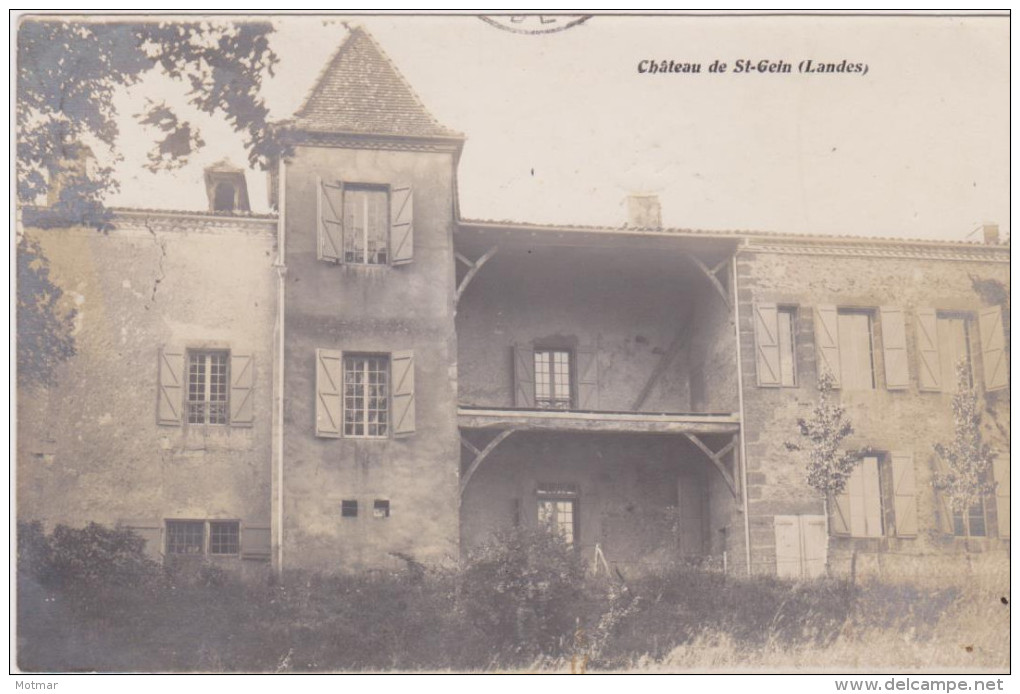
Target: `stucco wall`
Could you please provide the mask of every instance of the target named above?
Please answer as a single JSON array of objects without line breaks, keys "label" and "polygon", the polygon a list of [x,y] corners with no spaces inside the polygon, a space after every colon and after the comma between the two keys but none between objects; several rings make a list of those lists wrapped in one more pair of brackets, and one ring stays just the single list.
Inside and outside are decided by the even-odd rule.
[{"label": "stucco wall", "polygon": [[[51,279],[64,290],[66,302],[77,310],[74,333],[78,354],[58,368],[53,388],[22,388],[18,395],[17,499],[19,519],[80,526],[90,521],[112,524],[127,520],[200,519],[237,519],[249,524],[268,525],[270,517],[270,459],[272,380],[271,337],[275,312],[273,260],[276,223],[271,220],[191,220],[160,215],[117,220],[117,228],[106,235],[87,228],[28,230],[39,241],[51,265]],[[254,421],[252,427],[208,426],[159,426],[156,422],[159,347],[183,349],[204,346],[242,350],[254,356]]]},{"label": "stucco wall", "polygon": [[[351,571],[399,565],[392,553],[403,552],[425,562],[457,557],[457,494],[459,439],[456,424],[456,338],[453,325],[452,154],[299,147],[286,168],[286,290],[283,543],[284,567]],[[315,352],[316,348],[385,353],[398,350],[414,350],[415,365],[416,433],[408,438],[380,440],[331,439],[315,437]],[[414,192],[414,261],[400,267],[342,267],[316,259],[316,177],[359,183],[411,184]],[[391,516],[385,520],[371,517],[374,499],[390,500]],[[359,517],[341,518],[341,500],[352,499],[359,501]]]},{"label": "stucco wall", "polygon": [[[932,443],[952,438],[952,416],[949,393],[918,392],[918,357],[914,311],[919,307],[975,313],[986,306],[972,287],[971,278],[993,278],[1009,286],[1008,264],[925,258],[760,252],[742,252],[738,258],[741,343],[744,376],[745,430],[754,570],[770,572],[775,568],[773,516],[777,514],[821,514],[824,505],[805,483],[803,460],[785,449],[783,442],[797,439],[796,418],[808,416],[818,397],[813,307],[822,304],[861,308],[898,307],[905,311],[910,384],[906,390],[887,391],[880,319],[874,319],[876,389],[867,391],[840,390],[839,398],[856,430],[848,445],[869,446],[880,452],[911,451],[914,457],[919,529],[917,538],[856,539],[832,537],[829,544],[830,564],[837,570],[848,570],[850,553],[884,553],[888,572],[898,556],[944,556],[956,553],[1001,548],[1004,543],[996,539],[994,502],[989,504],[989,540],[954,539],[938,532],[933,477]],[[797,388],[766,388],[756,386],[752,303],[771,302],[796,306]],[[1007,390],[983,396],[987,441],[998,451],[1008,452],[1009,398]],[[983,368],[976,327],[970,332],[974,379],[981,383]]]},{"label": "stucco wall", "polygon": [[[698,375],[704,391],[711,391],[716,400],[702,398],[698,405],[734,412],[735,388],[732,327],[726,332],[725,308],[678,253],[660,256],[657,263],[633,264],[624,272],[619,259],[627,252],[616,250],[612,255],[584,248],[546,248],[538,246],[522,250],[503,249],[479,271],[464,293],[458,307],[460,401],[469,406],[514,407],[512,349],[514,344],[570,346],[595,349],[598,356],[598,410],[628,412],[681,328],[691,336],[662,375],[640,410],[648,412],[721,411],[700,409],[691,402],[692,350],[700,350],[694,365],[711,362],[706,376]],[[729,368],[717,368],[729,354]]]}]

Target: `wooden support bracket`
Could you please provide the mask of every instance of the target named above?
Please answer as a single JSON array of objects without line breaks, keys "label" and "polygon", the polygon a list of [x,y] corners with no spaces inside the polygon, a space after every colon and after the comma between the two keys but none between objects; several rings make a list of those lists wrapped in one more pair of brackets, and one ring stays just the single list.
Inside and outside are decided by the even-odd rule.
[{"label": "wooden support bracket", "polygon": [[[716,452],[712,450],[695,434],[684,432],[685,436],[707,456],[723,477],[734,496],[739,496],[739,459],[738,436],[734,435],[729,442]],[[728,453],[732,459],[728,465],[724,460]]]},{"label": "wooden support bracket", "polygon": [[690,253],[685,254],[702,272],[715,288],[726,304],[729,309],[731,306],[731,298],[727,289],[719,279],[719,272],[729,264],[729,258],[725,259],[712,268],[709,268],[701,259]]},{"label": "wooden support bracket", "polygon": [[477,451],[474,459],[466,472],[461,478],[459,494],[460,500],[462,501],[467,486],[470,480],[482,463],[500,443],[518,429],[510,428],[501,431],[493,437],[483,449],[479,450],[473,444],[469,444],[462,436],[461,441],[473,451]]},{"label": "wooden support bracket", "polygon": [[682,324],[678,329],[666,351],[662,355],[641,391],[631,406],[631,410],[635,412],[639,411],[661,378],[682,348],[688,343],[691,332]]},{"label": "wooden support bracket", "polygon": [[456,291],[455,300],[458,303],[465,289],[484,264],[490,260],[495,255],[498,250],[498,246],[494,246],[474,262],[459,252],[455,253],[455,258],[467,266],[468,270],[458,286]]}]

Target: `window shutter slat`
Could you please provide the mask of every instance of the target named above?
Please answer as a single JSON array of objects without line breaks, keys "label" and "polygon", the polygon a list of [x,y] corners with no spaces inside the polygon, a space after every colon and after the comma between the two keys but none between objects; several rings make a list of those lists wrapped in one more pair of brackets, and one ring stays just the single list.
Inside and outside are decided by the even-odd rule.
[{"label": "window shutter slat", "polygon": [[158,359],[158,386],[157,421],[158,425],[178,426],[182,424],[181,412],[183,404],[184,355],[183,350],[176,350],[160,349]]},{"label": "window shutter slat", "polygon": [[780,359],[778,316],[778,308],[776,304],[755,304],[753,311],[757,377],[759,386],[780,386],[782,382]]},{"label": "window shutter slat", "polygon": [[882,307],[880,311],[882,329],[883,351],[885,366],[886,386],[888,390],[901,390],[909,387],[909,373],[904,318],[902,309],[891,307]]},{"label": "window shutter slat", "polygon": [[534,350],[529,347],[517,344],[514,348],[514,401],[515,407],[533,409],[535,405],[534,354]]},{"label": "window shutter slat", "polygon": [[801,534],[803,555],[802,559],[804,578],[814,578],[824,575],[827,562],[827,540],[825,532],[825,521],[824,516],[806,516],[800,516],[801,524]]},{"label": "window shutter slat", "polygon": [[415,433],[414,361],[413,351],[398,351],[391,353],[392,392],[391,390],[393,435],[397,437],[408,436]]},{"label": "window shutter slat", "polygon": [[939,356],[938,343],[937,314],[933,308],[916,309],[916,331],[918,355],[918,380],[919,390],[926,391],[941,391],[941,368]]},{"label": "window shutter slat", "polygon": [[598,361],[596,351],[591,348],[577,349],[577,410],[598,410]]},{"label": "window shutter slat", "polygon": [[340,438],[342,429],[342,395],[343,381],[342,352],[338,350],[316,349],[316,437]]},{"label": "window shutter slat", "polygon": [[1001,307],[995,306],[979,311],[979,326],[984,368],[984,381],[986,390],[991,391],[1008,387],[1008,377]]},{"label": "window shutter slat", "polygon": [[831,514],[831,530],[832,534],[845,535],[850,535],[850,499],[848,493],[845,491],[837,495],[830,496],[832,509]]},{"label": "window shutter slat", "polygon": [[317,177],[317,222],[318,226],[317,253],[318,259],[337,263],[342,262],[343,234],[342,210],[343,194],[343,185],[326,183]]},{"label": "window shutter slat", "polygon": [[912,454],[908,452],[891,452],[891,458],[893,481],[893,501],[896,535],[903,537],[914,537],[918,534],[917,501],[914,462]]},{"label": "window shutter slat", "polygon": [[271,556],[271,527],[267,525],[244,525],[241,530],[241,559],[269,560]]},{"label": "window shutter slat", "polygon": [[232,352],[230,358],[230,424],[234,426],[253,426],[254,398],[253,393],[254,371],[253,356],[249,354],[238,354]]},{"label": "window shutter slat", "polygon": [[998,453],[994,459],[993,464],[993,474],[996,485],[996,507],[997,511],[999,538],[1010,538],[1010,459],[1007,453]]},{"label": "window shutter slat", "polygon": [[413,189],[409,186],[401,186],[390,189],[390,240],[392,251],[392,265],[400,265],[410,263],[413,259]]},{"label": "window shutter slat", "polygon": [[831,374],[834,380],[834,387],[839,388],[841,379],[840,352],[838,333],[838,317],[837,308],[832,305],[820,305],[815,308],[815,333],[817,350],[819,361],[819,376],[825,369]]},{"label": "window shutter slat", "polygon": [[145,541],[143,552],[150,559],[157,562],[162,562],[164,545],[163,538],[164,521],[157,519],[133,519],[120,522],[120,526],[133,532]]}]

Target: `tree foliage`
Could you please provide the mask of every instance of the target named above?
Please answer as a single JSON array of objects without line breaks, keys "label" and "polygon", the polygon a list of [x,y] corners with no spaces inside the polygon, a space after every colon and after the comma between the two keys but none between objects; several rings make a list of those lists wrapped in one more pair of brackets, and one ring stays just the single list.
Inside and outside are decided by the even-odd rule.
[{"label": "tree foliage", "polygon": [[[52,174],[65,168],[72,147],[91,141],[106,146],[116,154],[119,132],[116,97],[119,92],[140,82],[147,74],[159,72],[186,85],[188,103],[201,112],[222,116],[237,132],[242,133],[252,166],[265,166],[275,149],[261,88],[264,77],[271,76],[278,58],[269,46],[268,35],[274,30],[269,22],[211,21],[180,22],[114,21],[93,22],[43,18],[22,22],[17,36],[17,196],[22,203],[31,203],[47,191]],[[150,169],[173,168],[204,144],[198,129],[162,102],[150,102],[145,112],[135,116],[160,132],[149,158]],[[111,168],[90,171],[88,186],[63,186],[69,198],[60,202],[80,220],[82,210],[100,210],[103,194],[119,189]]]},{"label": "tree foliage", "polygon": [[47,260],[38,242],[21,235],[18,241],[16,252],[17,260],[17,325],[17,368],[19,385],[52,384],[55,368],[62,362],[76,353],[75,342],[72,333],[76,312],[64,306],[62,301],[63,291],[51,280]]},{"label": "tree foliage", "polygon": [[843,447],[844,441],[853,434],[854,430],[843,406],[829,401],[836,381],[830,372],[823,370],[818,379],[819,398],[809,418],[799,418],[797,423],[803,442],[785,442],[787,450],[802,452],[806,455],[807,483],[823,496],[840,494],[845,488],[847,481],[864,454],[863,450]]},{"label": "tree foliage", "polygon": [[933,448],[944,468],[936,472],[934,483],[936,488],[945,494],[954,510],[964,512],[996,489],[991,474],[994,457],[990,445],[984,442],[981,427],[981,412],[976,391],[971,384],[970,370],[966,360],[961,360],[956,369],[957,381],[957,390],[952,399],[952,407],[954,422],[954,438],[948,443],[934,443]]}]

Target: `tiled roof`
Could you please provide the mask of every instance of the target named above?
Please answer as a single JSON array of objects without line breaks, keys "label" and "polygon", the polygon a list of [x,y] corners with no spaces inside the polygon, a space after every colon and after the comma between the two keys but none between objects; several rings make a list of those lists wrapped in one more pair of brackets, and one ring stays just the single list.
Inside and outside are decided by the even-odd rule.
[{"label": "tiled roof", "polygon": [[460,219],[457,225],[465,227],[494,227],[526,231],[551,232],[638,233],[660,233],[666,235],[715,237],[738,239],[752,239],[861,244],[878,243],[946,245],[1010,250],[1009,238],[997,244],[986,244],[978,240],[953,240],[854,235],[832,235],[737,229],[727,230],[712,230],[688,228],[579,225],[534,223],[510,220]]},{"label": "tiled roof", "polygon": [[462,135],[442,125],[431,115],[395,66],[369,34],[356,26],[323,70],[304,103],[287,125],[296,130],[418,137],[462,137]]}]

